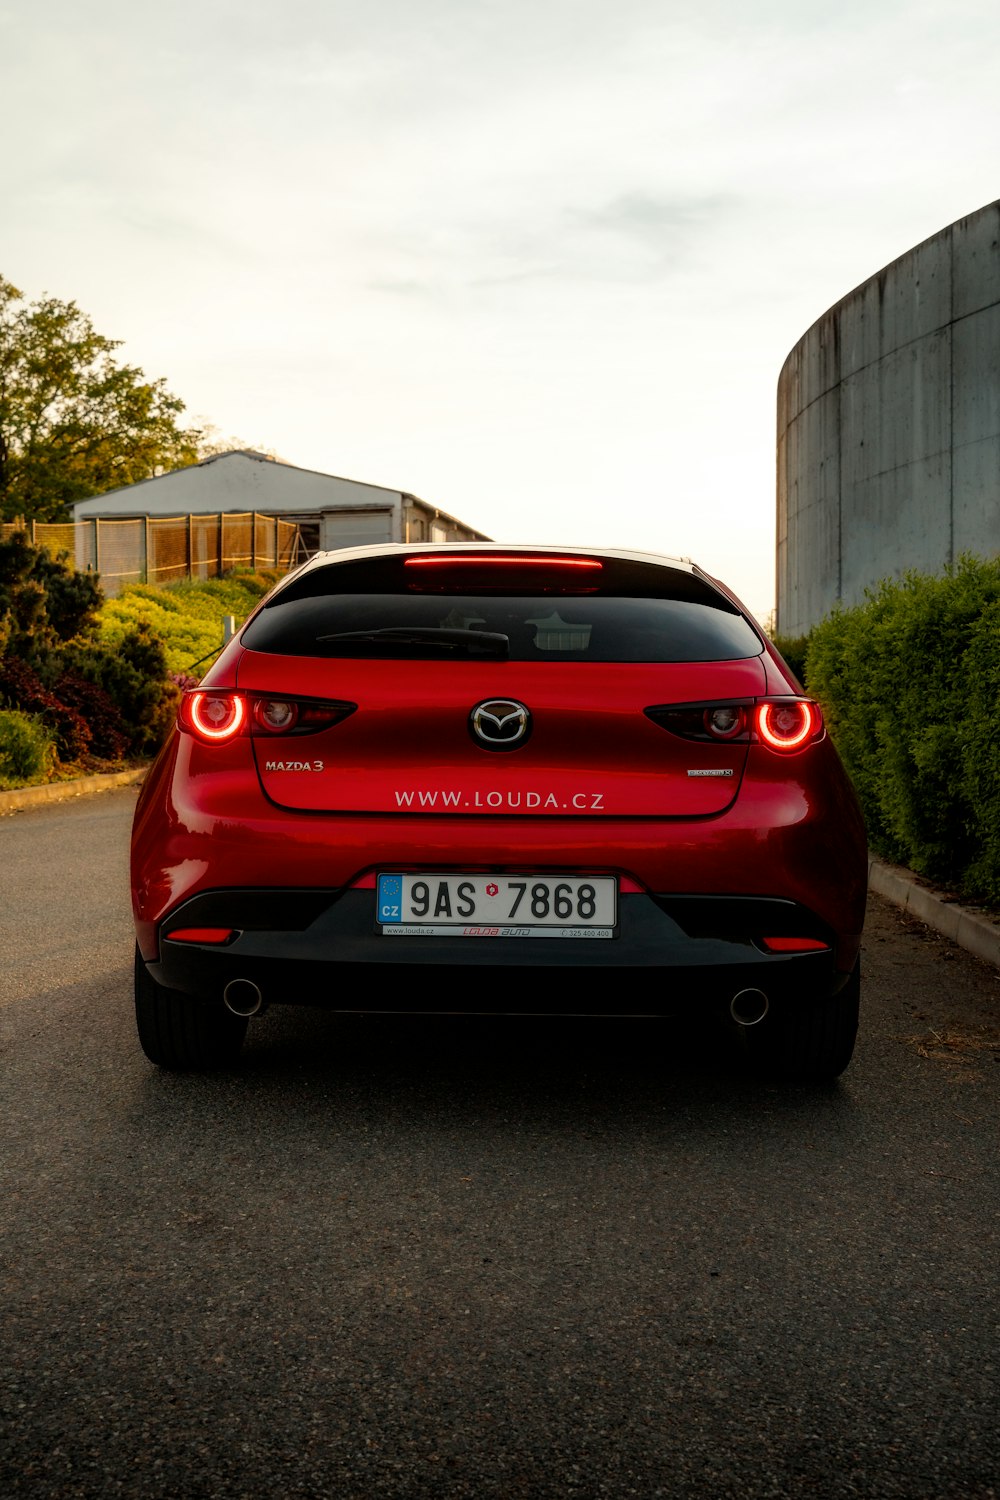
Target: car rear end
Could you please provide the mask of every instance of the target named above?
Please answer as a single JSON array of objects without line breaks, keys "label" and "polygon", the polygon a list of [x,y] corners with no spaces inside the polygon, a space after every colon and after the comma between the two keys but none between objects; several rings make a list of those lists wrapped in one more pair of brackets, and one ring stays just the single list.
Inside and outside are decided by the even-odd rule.
[{"label": "car rear end", "polygon": [[859,810],[820,715],[729,591],[689,563],[629,552],[480,545],[351,549],[318,556],[271,593],[181,708],[177,730],[146,781],[135,818],[133,888],[139,954],[150,982],[167,992],[248,1014],[269,1003],[309,1003],[345,1010],[730,1014],[746,1028],[806,1003],[827,1001],[854,982],[865,904],[866,848]]}]

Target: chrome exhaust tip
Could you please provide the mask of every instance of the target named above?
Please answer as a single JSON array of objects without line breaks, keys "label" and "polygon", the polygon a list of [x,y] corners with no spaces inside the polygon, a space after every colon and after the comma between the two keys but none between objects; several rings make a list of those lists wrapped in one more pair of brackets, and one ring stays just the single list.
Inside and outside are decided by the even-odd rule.
[{"label": "chrome exhaust tip", "polygon": [[226,984],[223,994],[223,1001],[228,1010],[239,1017],[246,1018],[261,1014],[266,1008],[265,1002],[258,986],[248,979],[234,979]]},{"label": "chrome exhaust tip", "polygon": [[738,1025],[745,1028],[758,1024],[768,1014],[769,1004],[767,994],[756,988],[748,988],[738,992],[730,1002],[730,1015]]}]

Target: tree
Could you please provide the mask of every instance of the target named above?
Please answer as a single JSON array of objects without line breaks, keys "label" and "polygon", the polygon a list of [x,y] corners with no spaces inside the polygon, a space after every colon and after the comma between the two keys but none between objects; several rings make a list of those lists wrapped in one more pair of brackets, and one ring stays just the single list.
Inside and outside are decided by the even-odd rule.
[{"label": "tree", "polygon": [[117,363],[113,353],[121,344],[96,333],[90,319],[76,305],[49,298],[23,305],[23,293],[0,275],[0,521],[20,516],[40,521],[65,521],[74,502],[197,461],[200,432],[178,426],[184,403],[167,391],[164,380],[149,381],[137,367]]},{"label": "tree", "polygon": [[203,420],[199,422],[198,440],[198,457],[202,460],[215,456],[219,456],[236,451],[251,452],[269,460],[281,463],[290,462],[279,455],[274,448],[258,442],[251,442],[234,435],[226,436],[212,423]]}]

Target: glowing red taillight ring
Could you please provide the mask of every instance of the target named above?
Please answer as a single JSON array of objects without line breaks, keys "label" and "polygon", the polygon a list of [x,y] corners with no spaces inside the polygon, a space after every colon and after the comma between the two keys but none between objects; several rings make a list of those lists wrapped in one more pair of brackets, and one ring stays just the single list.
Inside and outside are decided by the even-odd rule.
[{"label": "glowing red taillight ring", "polygon": [[[792,703],[765,703],[758,705],[755,716],[757,732],[762,742],[774,750],[787,752],[801,748],[816,732],[818,716],[812,704],[803,701]],[[777,730],[775,723],[777,713],[794,709],[799,719],[799,726],[790,733],[782,733]]]},{"label": "glowing red taillight ring", "polygon": [[[243,698],[236,695],[225,695],[199,691],[191,694],[187,703],[187,715],[191,728],[199,737],[212,742],[222,742],[234,737],[241,732],[246,716],[246,708]],[[206,707],[208,703],[224,706],[225,718],[208,719]]]}]

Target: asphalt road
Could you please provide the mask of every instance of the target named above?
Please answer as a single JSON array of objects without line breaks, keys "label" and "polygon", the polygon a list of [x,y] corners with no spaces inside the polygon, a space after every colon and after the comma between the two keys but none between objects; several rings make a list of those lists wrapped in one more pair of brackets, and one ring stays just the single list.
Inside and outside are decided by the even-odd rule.
[{"label": "asphalt road", "polygon": [[989,1500],[1000,1493],[1000,1196],[997,1172],[1000,1071],[1000,974],[873,897],[864,947],[864,1027],[853,1066],[836,1087],[782,1089],[752,1081],[736,1056],[721,1060],[701,1040],[659,1023],[397,1022],[274,1009],[252,1027],[240,1068],[214,1078],[167,1076],[147,1065],[133,1034],[125,857],[134,789],[0,818],[0,1491],[4,1496],[375,1500],[379,1497],[764,1499]]}]

